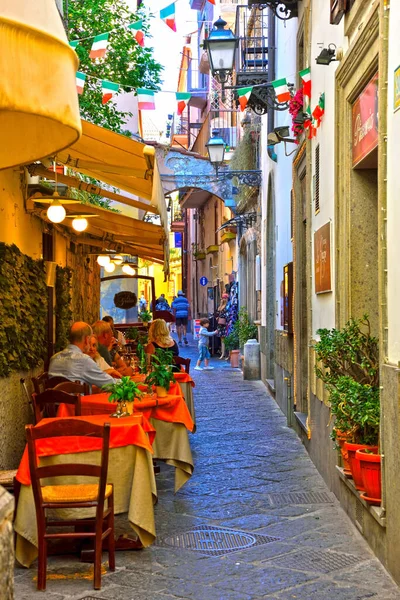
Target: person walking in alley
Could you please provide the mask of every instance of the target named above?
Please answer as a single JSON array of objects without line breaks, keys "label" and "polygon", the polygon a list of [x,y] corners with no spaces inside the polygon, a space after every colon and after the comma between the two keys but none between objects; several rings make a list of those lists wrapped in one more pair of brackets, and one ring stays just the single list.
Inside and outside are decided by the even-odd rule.
[{"label": "person walking in alley", "polygon": [[[198,345],[199,349],[199,357],[194,370],[203,371],[201,370],[213,370],[214,367],[209,366],[210,353],[208,348],[209,338],[218,333],[218,331],[210,332],[208,330],[209,325],[209,321],[206,317],[200,320],[199,343]],[[201,363],[204,360],[205,365],[204,369],[201,367]]]},{"label": "person walking in alley", "polygon": [[173,301],[172,305],[173,313],[176,319],[176,328],[178,335],[178,344],[182,347],[182,336],[185,345],[188,345],[187,336],[187,328],[190,309],[189,303],[187,299],[184,295],[183,291],[179,290],[178,293],[178,297]]}]

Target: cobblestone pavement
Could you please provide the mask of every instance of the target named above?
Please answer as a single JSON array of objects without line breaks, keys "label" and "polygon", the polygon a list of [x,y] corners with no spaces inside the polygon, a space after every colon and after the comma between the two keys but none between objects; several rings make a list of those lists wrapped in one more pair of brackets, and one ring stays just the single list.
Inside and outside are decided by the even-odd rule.
[{"label": "cobblestone pavement", "polygon": [[[41,596],[51,600],[103,599],[108,600],[254,600],[263,598],[271,600],[362,600],[372,598],[379,600],[400,599],[400,591],[378,561],[325,485],[295,433],[287,427],[285,419],[261,382],[244,382],[240,370],[230,368],[226,362],[212,358],[213,371],[192,372],[196,381],[195,396],[197,416],[197,432],[190,437],[196,467],[193,477],[174,497],[173,490],[173,468],[163,465],[157,479],[159,501],[155,509],[158,538],[154,546],[140,552],[117,552],[117,572],[102,575],[102,591],[93,591],[89,566],[64,557],[49,559],[47,592]],[[36,596],[33,570],[16,569],[16,600],[30,600]],[[195,345],[192,341],[180,354],[192,357],[192,369],[197,355]],[[190,540],[202,547],[199,551],[169,546]],[[126,520],[119,515],[117,525],[126,527]],[[231,545],[242,548],[231,551],[223,547]]]}]

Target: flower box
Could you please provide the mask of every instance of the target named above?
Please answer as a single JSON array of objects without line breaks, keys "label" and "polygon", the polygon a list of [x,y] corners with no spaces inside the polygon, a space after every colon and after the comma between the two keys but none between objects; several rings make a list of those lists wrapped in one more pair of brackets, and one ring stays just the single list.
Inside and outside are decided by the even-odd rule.
[{"label": "flower box", "polygon": [[236,238],[236,234],[234,233],[229,231],[225,231],[221,236],[221,243],[229,242],[230,241]]},{"label": "flower box", "polygon": [[207,247],[206,252],[207,254],[214,253],[218,253],[219,251],[219,246],[217,245],[211,245]]},{"label": "flower box", "polygon": [[204,260],[206,257],[206,252],[204,251],[196,251],[198,252],[194,252],[193,256],[194,260]]}]

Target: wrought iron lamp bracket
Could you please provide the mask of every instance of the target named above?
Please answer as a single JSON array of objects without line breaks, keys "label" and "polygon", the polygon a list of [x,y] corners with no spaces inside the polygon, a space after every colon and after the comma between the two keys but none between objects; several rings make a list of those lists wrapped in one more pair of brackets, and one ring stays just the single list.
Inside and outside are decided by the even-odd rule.
[{"label": "wrought iron lamp bracket", "polygon": [[264,0],[260,3],[252,1],[251,6],[257,5],[259,9],[264,10],[262,9],[268,8],[273,11],[276,17],[281,20],[285,21],[298,16],[297,0]]}]

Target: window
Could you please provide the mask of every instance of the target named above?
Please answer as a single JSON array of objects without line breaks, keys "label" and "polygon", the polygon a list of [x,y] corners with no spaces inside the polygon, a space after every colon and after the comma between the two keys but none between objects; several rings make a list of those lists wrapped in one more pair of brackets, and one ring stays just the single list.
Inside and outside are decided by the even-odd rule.
[{"label": "window", "polygon": [[336,25],[340,22],[347,9],[349,8],[350,0],[331,0],[330,15],[330,23]]},{"label": "window", "polygon": [[315,149],[315,165],[314,184],[314,188],[315,210],[315,215],[320,211],[320,145],[318,144]]}]

